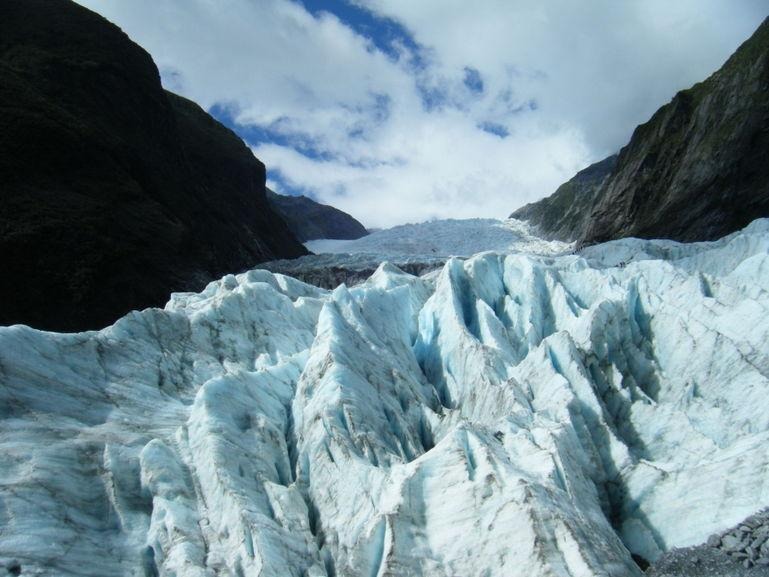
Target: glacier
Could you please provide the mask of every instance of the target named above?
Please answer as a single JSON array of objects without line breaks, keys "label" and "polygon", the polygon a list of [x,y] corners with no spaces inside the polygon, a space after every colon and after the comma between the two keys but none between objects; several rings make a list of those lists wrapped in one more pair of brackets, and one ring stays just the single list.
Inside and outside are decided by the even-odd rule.
[{"label": "glacier", "polygon": [[419,223],[405,224],[382,230],[374,231],[369,235],[353,240],[341,240],[319,239],[306,242],[304,246],[316,254],[376,254],[398,259],[406,257],[426,257],[449,256],[468,257],[480,252],[492,250],[500,252],[524,252],[529,254],[550,255],[566,252],[573,246],[565,242],[545,240],[538,236],[535,229],[524,221],[513,219],[500,220],[487,218],[470,218],[466,219],[438,219]]},{"label": "glacier", "polygon": [[364,284],[328,291],[262,269],[223,277],[198,294],[175,294],[164,308],[134,312],[98,333],[55,334],[18,326],[0,328],[0,566],[10,575],[105,576],[438,576],[614,577],[642,575],[631,554],[653,561],[672,548],[698,544],[769,504],[769,220],[761,220],[717,242],[689,244],[627,239],[560,255],[484,252],[466,259],[450,258],[439,271],[418,278],[384,262]]},{"label": "glacier", "polygon": [[306,242],[305,246],[314,253],[294,259],[277,260],[258,264],[258,268],[285,275],[322,288],[333,289],[342,284],[354,286],[368,279],[384,260],[394,264],[403,271],[422,276],[441,268],[449,256],[468,257],[480,252],[490,251],[539,255],[558,255],[574,251],[574,243],[544,240],[537,235],[535,229],[526,222],[514,219],[505,220],[473,218],[435,220],[412,224],[407,224],[373,232],[367,236],[353,240],[320,239]]}]

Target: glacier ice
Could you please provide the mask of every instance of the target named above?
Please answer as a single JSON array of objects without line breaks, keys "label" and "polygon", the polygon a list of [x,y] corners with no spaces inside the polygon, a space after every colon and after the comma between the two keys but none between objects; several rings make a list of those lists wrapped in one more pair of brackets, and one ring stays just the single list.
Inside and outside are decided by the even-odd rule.
[{"label": "glacier ice", "polygon": [[333,289],[342,284],[353,286],[366,281],[383,261],[391,262],[403,271],[420,276],[436,271],[444,265],[449,256],[467,257],[480,252],[489,251],[543,255],[563,254],[573,250],[574,245],[556,241],[548,241],[536,236],[532,227],[525,222],[514,219],[501,220],[476,218],[438,220],[402,225],[374,232],[367,236],[356,240],[343,240],[323,239],[310,241],[304,244],[314,253],[296,259],[272,261],[259,264],[258,268],[293,277],[316,286]]},{"label": "glacier ice", "polygon": [[491,250],[502,252],[525,252],[531,254],[556,254],[568,251],[572,245],[557,241],[548,241],[538,237],[528,223],[515,219],[502,220],[477,218],[436,220],[413,224],[407,224],[377,231],[355,240],[340,240],[322,239],[309,241],[304,245],[314,253],[380,254],[402,259],[406,256],[436,257],[447,256],[467,257],[480,252]]},{"label": "glacier ice", "polygon": [[327,291],[261,269],[222,278],[198,294],[175,294],[165,308],[132,313],[100,332],[51,334],[17,326],[0,329],[0,567],[27,575],[262,576],[639,576],[631,552],[652,561],[669,548],[697,544],[769,504],[769,314],[769,221],[762,220],[721,241],[686,245],[626,239],[561,256],[483,253],[463,261],[452,257],[439,272],[419,279],[384,263],[364,285]]}]

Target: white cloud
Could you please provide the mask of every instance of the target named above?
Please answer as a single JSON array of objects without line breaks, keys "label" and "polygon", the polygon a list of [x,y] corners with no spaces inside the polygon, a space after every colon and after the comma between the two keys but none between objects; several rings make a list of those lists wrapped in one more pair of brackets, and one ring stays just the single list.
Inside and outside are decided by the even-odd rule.
[{"label": "white cloud", "polygon": [[[209,108],[217,103],[234,106],[239,123],[267,128],[288,138],[255,146],[255,152],[267,165],[274,183],[300,188],[356,216],[368,226],[385,226],[435,217],[506,216],[514,207],[548,194],[580,168],[625,144],[633,128],[679,90],[714,71],[769,11],[764,0],[613,0],[487,1],[438,0],[358,0],[358,4],[406,26],[421,47],[422,66],[415,66],[410,49],[402,46],[400,58],[380,51],[373,42],[330,13],[309,14],[299,2],[278,0],[80,0],[119,25],[150,52],[163,73],[164,84]],[[423,101],[425,88],[439,91],[444,105],[429,107]],[[470,89],[463,80],[476,74],[484,90]],[[482,129],[492,125],[504,138]]]},{"label": "white cloud", "polygon": [[469,65],[479,70],[490,86],[487,103],[509,90],[520,102],[535,99],[542,115],[553,122],[573,124],[582,131],[590,148],[600,154],[611,152],[625,144],[634,126],[644,121],[676,92],[706,78],[745,40],[769,13],[769,4],[763,0],[592,0],[576,2],[572,0],[485,0],[477,3],[458,0],[356,0],[359,4],[405,23],[420,42],[433,47],[440,60],[437,64],[447,74]]},{"label": "white cloud", "polygon": [[404,160],[362,167],[352,166],[333,160],[325,162],[314,161],[290,149],[273,145],[261,145],[254,150],[259,158],[268,158],[288,176],[292,185],[314,190],[324,201],[356,215],[370,215],[366,222],[376,227],[409,221],[414,222],[436,217],[507,216],[515,197],[512,190],[534,199],[541,189],[552,190],[572,174],[588,155],[578,134],[560,130],[549,135],[534,126],[520,133],[519,137],[502,139],[477,129],[465,116],[455,111],[447,111],[416,123],[403,123],[393,128],[402,134],[385,137],[385,146],[396,145],[391,158]]}]

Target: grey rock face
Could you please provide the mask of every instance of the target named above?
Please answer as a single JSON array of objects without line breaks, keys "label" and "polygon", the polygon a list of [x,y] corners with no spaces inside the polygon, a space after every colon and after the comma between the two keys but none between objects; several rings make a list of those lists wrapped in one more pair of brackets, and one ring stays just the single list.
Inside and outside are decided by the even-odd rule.
[{"label": "grey rock face", "polygon": [[21,323],[48,330],[71,331],[102,328],[133,309],[164,305],[172,291],[201,290],[207,282],[226,273],[246,269],[261,261],[298,256],[307,252],[269,206],[265,197],[265,168],[236,135],[214,120],[193,102],[164,91],[153,59],[112,23],[69,0],[3,0],[0,4],[0,258],[0,325]]},{"label": "grey rock face", "polygon": [[[556,238],[588,244],[628,237],[671,239],[681,241],[713,240],[740,229],[755,219],[769,215],[769,58],[769,23],[767,19],[717,72],[705,81],[678,93],[671,102],[658,110],[647,123],[637,127],[629,143],[609,165],[608,159],[590,167],[562,186],[550,197],[516,211],[512,216],[537,225],[543,234]],[[595,173],[595,179],[589,175],[599,167],[605,170]]]},{"label": "grey rock face", "polygon": [[543,237],[552,240],[571,241],[577,238],[586,229],[591,212],[597,200],[597,195],[602,185],[617,163],[617,155],[613,155],[590,166],[579,172],[570,180],[562,185],[550,196],[537,202],[529,204],[513,212],[509,217],[526,221],[535,226]]},{"label": "grey rock face", "polygon": [[714,75],[691,88],[680,92],[645,124],[637,128],[629,144],[621,151],[615,168],[599,193],[599,200],[580,239],[589,243],[631,236],[646,238],[667,238],[682,241],[713,240],[739,229],[755,219],[769,214],[769,54],[769,19],[759,28]]}]

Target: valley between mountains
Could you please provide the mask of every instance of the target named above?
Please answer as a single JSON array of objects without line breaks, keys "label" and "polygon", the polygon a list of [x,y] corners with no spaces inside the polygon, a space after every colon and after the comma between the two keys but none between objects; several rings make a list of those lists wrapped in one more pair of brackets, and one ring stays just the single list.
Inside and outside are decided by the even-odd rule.
[{"label": "valley between mountains", "polygon": [[[442,101],[426,79],[438,59],[431,46],[389,38],[391,32],[411,33],[364,2],[93,3],[95,11],[115,8],[116,22],[136,19],[174,31],[162,36],[158,64],[113,22],[70,0],[3,0],[0,2],[0,577],[767,577],[769,575],[769,18],[719,69],[660,108],[617,153],[583,169],[548,197],[514,210],[510,219],[468,218],[485,194],[510,194],[510,209],[525,196],[473,159],[481,142],[497,150],[531,124],[558,127],[551,104],[539,97],[512,109],[519,80],[536,70],[537,82],[549,83],[533,62],[503,67],[511,84],[501,100],[486,92],[496,84],[486,71],[462,65]],[[166,89],[185,91],[185,73],[168,64],[188,16],[231,8],[239,25],[226,28],[234,44],[205,44],[211,18],[203,17],[195,38],[195,64],[204,52],[216,98],[203,107]],[[401,220],[435,215],[436,197],[470,208],[461,217],[369,230],[354,217],[319,201],[350,200],[375,181],[372,203],[346,204],[370,212],[359,215],[370,226],[372,212],[392,209],[403,181],[389,177],[411,163],[429,177]],[[392,94],[362,87],[376,108],[347,105],[323,96],[317,84],[348,76],[347,51],[399,68]],[[345,59],[326,58],[321,71],[294,71],[310,55],[300,42],[310,30],[319,30],[317,49],[344,45]],[[387,123],[398,115],[399,94],[413,94],[415,118],[430,118],[426,147],[409,126]],[[249,61],[236,67],[238,84],[252,82],[250,103],[241,102],[217,80],[235,55]],[[428,148],[440,164],[451,164],[455,149],[470,151],[445,179],[412,157]],[[570,164],[562,149],[531,143],[545,151],[521,172]],[[253,32],[264,19],[239,17],[272,6],[279,46]],[[434,119],[482,132],[482,140],[467,140],[452,128],[450,143],[433,137]],[[353,26],[350,13],[384,27],[395,52],[383,52],[370,36],[373,29]],[[305,106],[262,100],[283,81]],[[268,169],[252,152],[301,160],[294,173],[278,162]],[[397,144],[377,158],[376,136],[392,132]],[[357,153],[348,158],[337,149],[337,139],[353,139]],[[311,131],[326,126],[333,131],[318,140]],[[591,35],[575,27],[575,45]],[[266,186],[308,196],[280,196]],[[509,36],[496,12],[488,18]],[[495,153],[500,166],[516,154]],[[594,90],[616,86],[616,76]]]}]

